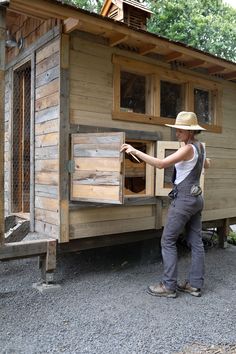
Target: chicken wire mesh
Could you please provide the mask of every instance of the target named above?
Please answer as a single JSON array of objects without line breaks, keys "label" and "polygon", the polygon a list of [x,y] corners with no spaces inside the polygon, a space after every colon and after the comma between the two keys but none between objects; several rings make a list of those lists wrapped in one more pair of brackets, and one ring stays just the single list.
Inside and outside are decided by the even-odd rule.
[{"label": "chicken wire mesh", "polygon": [[29,212],[30,204],[30,127],[31,105],[31,68],[30,63],[27,63],[14,71],[13,78],[13,118],[12,141],[12,187],[12,212],[20,212],[25,213]]}]

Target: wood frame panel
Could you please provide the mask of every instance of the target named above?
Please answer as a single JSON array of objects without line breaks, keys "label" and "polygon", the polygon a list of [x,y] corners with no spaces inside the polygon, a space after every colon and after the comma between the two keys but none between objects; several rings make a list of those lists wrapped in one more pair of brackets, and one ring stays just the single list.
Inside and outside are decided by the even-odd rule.
[{"label": "wood frame panel", "polygon": [[[120,120],[159,125],[174,124],[174,119],[160,116],[160,80],[184,85],[184,109],[194,111],[193,94],[195,87],[201,87],[202,89],[211,91],[215,98],[215,102],[213,110],[213,125],[203,124],[201,125],[210,132],[221,133],[222,131],[222,105],[221,101],[222,97],[222,89],[219,83],[201,78],[197,76],[191,75],[181,72],[175,72],[159,66],[126,57],[113,54],[112,61],[114,66],[113,77],[113,88],[114,92],[113,97],[113,107],[112,118]],[[150,99],[149,108],[150,114],[145,114],[130,112],[123,112],[120,108],[120,72],[123,70],[151,77],[152,82],[150,86],[151,93],[149,94]]]},{"label": "wood frame panel", "polygon": [[[156,196],[168,196],[173,187],[165,186],[165,169],[156,169],[156,179],[155,183],[156,189],[156,193],[155,191]],[[158,141],[157,144],[157,158],[158,158],[162,159],[166,157],[166,151],[169,150],[178,150],[184,144],[176,141]],[[202,189],[203,193],[204,191],[204,168],[203,170],[200,179],[200,185]],[[205,147],[205,143],[201,143],[204,145]]]}]

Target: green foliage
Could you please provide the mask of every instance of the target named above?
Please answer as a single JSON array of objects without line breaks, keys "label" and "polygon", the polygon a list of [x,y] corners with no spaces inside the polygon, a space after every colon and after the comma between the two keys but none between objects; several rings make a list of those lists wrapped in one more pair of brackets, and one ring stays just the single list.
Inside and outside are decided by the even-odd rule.
[{"label": "green foliage", "polygon": [[[154,12],[148,23],[148,31],[155,33],[173,40],[185,43],[185,44],[220,57],[236,62],[236,9],[227,5],[221,0],[139,0],[139,2],[144,4]],[[99,13],[105,0],[66,0],[65,2],[87,10],[93,12]]]},{"label": "green foliage", "polygon": [[236,232],[230,231],[228,238],[227,237],[228,243],[235,245],[236,245]]},{"label": "green foliage", "polygon": [[62,2],[73,5],[82,9],[87,10],[93,12],[100,13],[100,11],[104,2],[103,0],[65,0]]},{"label": "green foliage", "polygon": [[229,60],[236,61],[236,10],[229,6],[224,4],[221,0],[161,0],[149,0],[151,9],[154,13],[149,22],[148,27],[149,31],[166,37],[173,40],[179,41],[191,46]]}]

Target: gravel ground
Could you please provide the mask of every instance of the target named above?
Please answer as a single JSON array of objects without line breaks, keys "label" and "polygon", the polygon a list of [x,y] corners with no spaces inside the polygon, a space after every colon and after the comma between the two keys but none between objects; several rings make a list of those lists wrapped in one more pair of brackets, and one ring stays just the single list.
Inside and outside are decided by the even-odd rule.
[{"label": "gravel ground", "polygon": [[[213,248],[206,251],[206,280],[203,296],[199,299],[186,294],[181,294],[175,299],[158,298],[146,294],[146,287],[160,279],[162,268],[161,262],[140,261],[140,255],[135,246],[126,245],[107,249],[101,249],[72,254],[60,255],[55,278],[61,288],[53,292],[43,294],[32,288],[32,284],[41,278],[37,265],[37,258],[0,263],[0,353],[10,354],[15,353],[66,353],[127,354],[146,353],[150,354],[187,353],[209,353],[196,348],[226,348],[224,351],[211,351],[211,353],[236,353],[235,349],[229,352],[225,350],[236,342],[236,247],[231,245],[225,250]],[[190,260],[189,253],[182,251],[179,261],[179,275],[182,280]],[[185,348],[195,348],[194,352]]]}]

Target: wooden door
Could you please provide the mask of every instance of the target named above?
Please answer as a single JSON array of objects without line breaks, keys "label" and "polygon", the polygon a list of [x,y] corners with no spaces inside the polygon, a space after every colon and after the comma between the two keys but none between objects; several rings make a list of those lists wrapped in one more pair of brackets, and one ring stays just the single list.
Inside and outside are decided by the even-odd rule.
[{"label": "wooden door", "polygon": [[125,133],[120,132],[116,133],[109,132],[107,133],[84,133],[72,134],[71,147],[72,160],[74,164],[74,171],[71,175],[71,182],[70,199],[73,201],[80,201],[104,203],[117,204],[123,204],[124,195],[123,191],[124,187],[124,165],[123,161],[124,157],[124,153],[120,153],[121,146],[125,141]]},{"label": "wooden door", "polygon": [[[172,175],[174,167],[172,166],[166,169],[156,169],[156,173],[155,194],[157,196],[168,196],[168,194],[172,189],[173,187],[171,179],[172,179]],[[181,143],[176,141],[158,141],[157,144],[157,158],[163,159],[164,158],[173,153],[181,147],[185,143]],[[204,169],[203,169],[201,174],[200,181],[200,185],[202,189],[203,192],[204,190]],[[205,147],[205,143],[203,143],[204,148]]]},{"label": "wooden door", "polygon": [[29,213],[30,209],[30,139],[31,121],[30,123],[31,115],[31,65],[29,61],[27,63],[15,70],[13,78],[13,115],[12,119],[13,123],[12,132],[12,182],[11,180],[12,188],[12,212],[23,213]]}]

